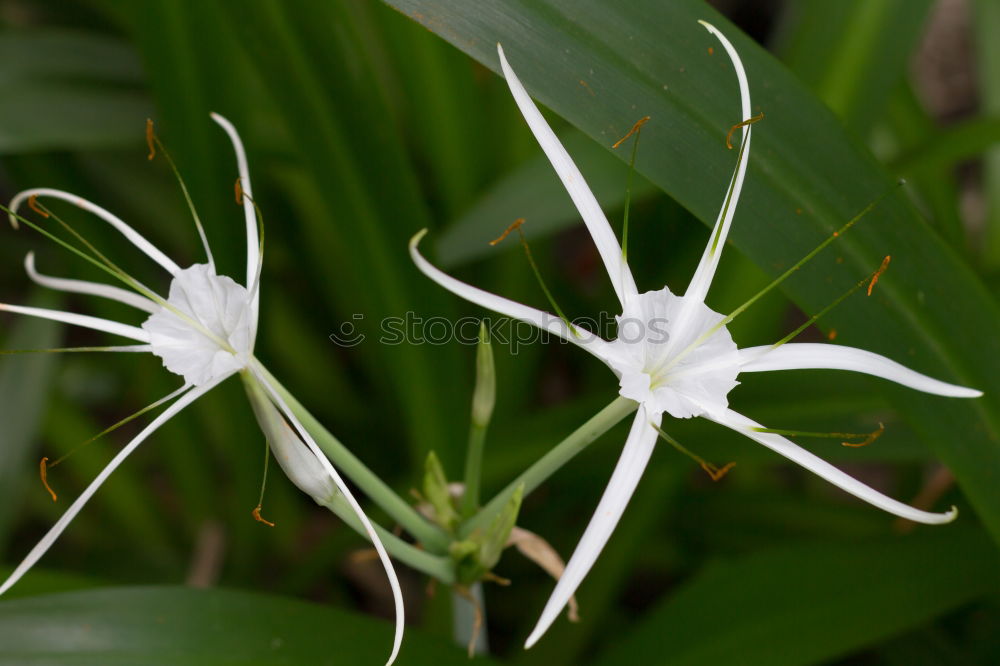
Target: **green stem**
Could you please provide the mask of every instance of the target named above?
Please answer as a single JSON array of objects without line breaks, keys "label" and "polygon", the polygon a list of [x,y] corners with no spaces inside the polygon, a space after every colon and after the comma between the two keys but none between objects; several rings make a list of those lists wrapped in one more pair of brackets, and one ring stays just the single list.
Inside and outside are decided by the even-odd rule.
[{"label": "green stem", "polygon": [[283,387],[263,365],[258,364],[260,370],[272,384],[296,416],[315,439],[318,445],[342,473],[353,481],[370,499],[384,510],[430,552],[447,553],[451,539],[443,530],[428,521],[375,474],[309,413],[297,399]]},{"label": "green stem", "polygon": [[638,408],[637,403],[624,397],[618,397],[551,450],[510,483],[473,517],[462,524],[459,531],[461,537],[466,537],[474,531],[488,526],[494,518],[505,506],[518,487],[523,485],[525,495],[534,490],[564,465],[598,438]]},{"label": "green stem", "polygon": [[467,451],[464,481],[465,483],[461,509],[461,514],[464,519],[470,518],[479,508],[481,479],[481,470],[487,426],[473,422],[470,427]]},{"label": "green stem", "polygon": [[[454,566],[450,558],[431,554],[404,541],[381,526],[373,522],[373,526],[387,552],[395,559],[438,580],[444,584],[453,584],[455,580]],[[325,506],[365,539],[370,538],[354,511],[342,495],[338,494]]]}]

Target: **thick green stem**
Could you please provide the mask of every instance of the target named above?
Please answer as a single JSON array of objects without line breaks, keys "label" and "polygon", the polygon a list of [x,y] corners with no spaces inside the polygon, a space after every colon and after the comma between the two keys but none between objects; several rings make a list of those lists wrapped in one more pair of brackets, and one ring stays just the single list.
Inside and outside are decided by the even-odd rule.
[{"label": "thick green stem", "polygon": [[353,481],[369,498],[386,512],[429,551],[445,554],[452,539],[441,529],[428,521],[375,474],[321,424],[263,366],[259,365],[260,370],[287,403],[294,414],[315,439],[318,445],[342,473]]},{"label": "thick green stem", "polygon": [[510,483],[473,517],[462,524],[459,530],[460,535],[464,538],[477,529],[481,529],[489,525],[497,514],[502,510],[518,487],[522,486],[525,496],[542,484],[545,480],[598,438],[638,408],[637,403],[622,397],[618,397],[546,454]]},{"label": "thick green stem", "polygon": [[486,432],[486,426],[473,422],[470,427],[467,450],[464,481],[465,485],[462,499],[461,514],[463,519],[468,519],[475,513],[479,506],[481,479],[481,470]]},{"label": "thick green stem", "polygon": [[[372,524],[387,552],[395,559],[438,580],[442,583],[451,585],[455,582],[454,567],[451,558],[431,554],[404,541],[381,526],[373,522]],[[368,540],[368,534],[355,513],[344,497],[338,494],[325,506],[360,535]]]}]

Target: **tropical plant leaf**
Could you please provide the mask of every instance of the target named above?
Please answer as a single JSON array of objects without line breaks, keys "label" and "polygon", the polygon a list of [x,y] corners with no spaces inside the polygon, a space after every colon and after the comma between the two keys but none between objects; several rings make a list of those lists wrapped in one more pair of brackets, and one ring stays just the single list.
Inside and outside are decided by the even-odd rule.
[{"label": "tropical plant leaf", "polygon": [[[596,664],[620,664],[622,654],[635,663],[658,663],[664,655],[670,655],[670,663],[682,666],[726,664],[767,664],[771,666],[795,666],[827,662],[916,626],[969,601],[1000,590],[1000,577],[995,566],[997,550],[982,533],[959,526],[899,537],[889,537],[854,543],[820,543],[798,544],[754,553],[745,557],[708,566],[706,570],[648,613],[629,636],[613,643]],[[955,561],[954,553],[962,552],[961,562]]]},{"label": "tropical plant leaf", "polygon": [[[136,587],[80,591],[24,598],[0,604],[0,665],[149,665],[191,666],[233,664],[288,666],[303,664],[332,665],[379,664],[385,661],[393,642],[390,623],[339,609],[275,596],[216,589],[202,590],[174,587]],[[468,664],[464,649],[408,629],[398,664]]]}]

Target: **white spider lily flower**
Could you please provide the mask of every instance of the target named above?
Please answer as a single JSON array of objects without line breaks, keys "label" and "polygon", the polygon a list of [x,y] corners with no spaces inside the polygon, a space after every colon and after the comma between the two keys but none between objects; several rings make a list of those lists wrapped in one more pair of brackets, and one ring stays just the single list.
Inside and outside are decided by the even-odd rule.
[{"label": "white spider lily flower", "polygon": [[[20,193],[10,202],[10,221],[17,228],[17,209],[26,202],[34,206],[35,198],[61,199],[104,220],[167,272],[171,279],[166,300],[115,269],[109,271],[137,290],[137,294],[112,285],[46,276],[36,270],[33,253],[27,255],[25,265],[29,278],[43,286],[63,291],[97,296],[121,302],[147,315],[139,326],[68,312],[5,304],[0,304],[0,310],[48,319],[124,337],[138,344],[102,348],[106,351],[149,352],[160,358],[167,370],[183,377],[185,385],[155,404],[172,403],[115,456],[1,585],[0,595],[8,590],[38,561],[113,471],[147,438],[179,412],[226,379],[238,373],[246,385],[256,414],[281,467],[296,485],[321,505],[341,493],[357,516],[376,549],[387,574],[395,601],[396,625],[390,665],[398,654],[405,625],[401,590],[389,556],[375,530],[346,484],[277,390],[270,376],[253,354],[259,316],[260,274],[262,254],[258,233],[258,222],[244,148],[235,128],[226,118],[213,113],[211,117],[227,134],[235,151],[246,226],[247,256],[245,284],[218,274],[197,215],[195,219],[209,262],[182,268],[130,226],[102,207],[67,192],[46,188],[31,189]],[[97,264],[112,269],[112,265],[101,255]]]},{"label": "white spider lily flower", "polygon": [[[613,231],[586,182],[518,80],[498,44],[501,68],[517,105],[579,211],[597,247],[622,308],[617,339],[608,342],[584,330],[567,325],[561,318],[482,290],[448,276],[425,260],[416,249],[425,230],[410,240],[411,256],[420,270],[443,287],[472,302],[537,326],[585,349],[605,363],[619,379],[620,395],[638,402],[637,413],[618,462],[596,510],[525,647],[531,647],[551,625],[592,566],[616,526],[652,454],[664,413],[677,418],[704,417],[753,439],[857,497],[897,516],[929,524],[950,522],[957,512],[931,513],[915,509],[883,495],[778,434],[763,431],[760,425],[728,408],[727,394],[736,386],[740,372],[820,368],[850,370],[880,377],[921,391],[950,397],[973,398],[982,392],[927,377],[871,352],[827,344],[791,344],[738,349],[726,327],[727,319],[704,304],[732,222],[747,167],[752,129],[750,123],[743,124],[738,161],[708,244],[686,292],[681,297],[664,288],[640,294]],[[747,77],[735,48],[713,25],[701,22],[722,44],[734,66],[739,83],[742,119],[750,119],[751,107]]]}]

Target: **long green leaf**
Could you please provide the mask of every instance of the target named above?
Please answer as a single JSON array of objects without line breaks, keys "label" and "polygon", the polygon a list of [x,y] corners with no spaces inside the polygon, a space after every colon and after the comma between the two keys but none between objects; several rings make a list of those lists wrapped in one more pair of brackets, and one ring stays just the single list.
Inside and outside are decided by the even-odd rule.
[{"label": "long green leaf", "polygon": [[[914,627],[971,600],[1000,590],[1000,577],[995,566],[997,550],[980,532],[955,527],[904,537],[885,538],[859,543],[816,543],[787,546],[711,566],[647,615],[630,636],[615,642],[596,663],[609,666],[622,663],[622,654],[632,663],[661,663],[665,654],[673,666],[732,664],[766,664],[770,666],[799,666],[826,662]],[[962,562],[955,562],[954,552],[963,552]]]},{"label": "long green leaf", "polygon": [[[391,627],[388,623],[337,609],[280,597],[233,591],[146,587],[94,590],[25,598],[0,605],[0,664],[66,666],[94,665],[201,666],[231,664],[287,666],[302,664],[346,665],[383,663],[391,646]],[[409,629],[398,664],[467,664],[464,650]]]},{"label": "long green leaf", "polygon": [[[748,68],[755,112],[763,109],[767,118],[757,125],[746,185],[731,237],[734,244],[772,275],[789,266],[864,206],[892,188],[894,184],[863,146],[845,131],[830,111],[779,63],[704,3],[696,1],[611,3],[561,0],[464,3],[459,0],[390,0],[393,5],[493,69],[499,68],[494,45],[502,41],[509,60],[538,99],[594,138],[620,135],[639,113],[654,118],[644,132],[637,170],[708,224],[714,220],[735,158],[723,143],[727,130],[739,119],[735,76],[730,65],[696,20],[708,19],[730,36]],[[806,313],[819,310],[891,253],[892,265],[873,297],[849,299],[828,317],[842,341],[885,354],[920,370],[983,389],[987,396],[978,400],[946,400],[888,386],[884,389],[957,476],[964,491],[994,535],[1000,537],[1000,430],[997,417],[1000,394],[1000,316],[995,303],[971,272],[923,222],[902,195],[890,195],[862,223],[786,284],[786,292]]]}]

